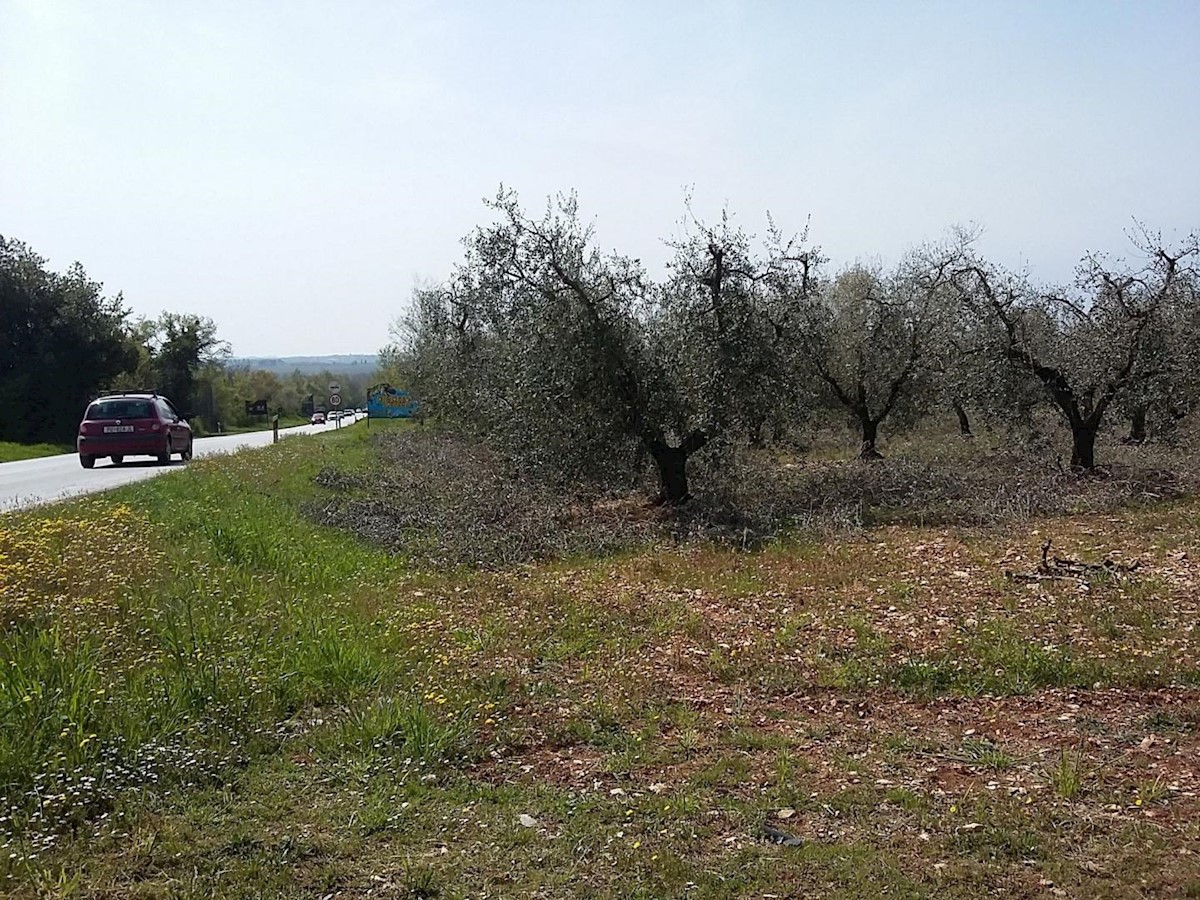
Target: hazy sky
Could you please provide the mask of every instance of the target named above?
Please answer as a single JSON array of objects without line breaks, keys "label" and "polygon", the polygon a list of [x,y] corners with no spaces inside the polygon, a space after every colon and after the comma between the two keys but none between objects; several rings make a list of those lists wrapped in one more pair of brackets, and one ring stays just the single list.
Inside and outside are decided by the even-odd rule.
[{"label": "hazy sky", "polygon": [[983,252],[1049,281],[1066,279],[1084,250],[1129,251],[1124,232],[1134,216],[1174,237],[1200,226],[1200,2],[963,2],[930,3],[674,2],[253,2],[0,0],[0,234],[25,240],[59,269],[76,260],[141,315],[168,309],[210,315],[239,356],[373,352],[387,341],[389,323],[404,310],[415,283],[441,280],[461,253],[459,239],[487,216],[480,200],[505,183],[537,210],[551,193],[575,188],[602,244],[661,266],[692,186],[699,215],[714,217],[725,203],[748,229],[762,233],[766,211],[791,230],[811,219],[811,235],[838,264],[868,257],[886,262],[957,223],[981,223]]}]

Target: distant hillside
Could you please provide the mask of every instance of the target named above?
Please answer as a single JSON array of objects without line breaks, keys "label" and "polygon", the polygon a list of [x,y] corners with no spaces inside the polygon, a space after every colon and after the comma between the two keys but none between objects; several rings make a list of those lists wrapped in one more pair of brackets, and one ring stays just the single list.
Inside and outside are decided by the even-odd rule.
[{"label": "distant hillside", "polygon": [[342,354],[323,356],[258,357],[232,357],[227,361],[229,366],[233,367],[268,371],[283,375],[290,374],[298,369],[303,373],[310,374],[326,371],[350,375],[357,374],[370,374],[378,364],[378,356],[374,354]]}]

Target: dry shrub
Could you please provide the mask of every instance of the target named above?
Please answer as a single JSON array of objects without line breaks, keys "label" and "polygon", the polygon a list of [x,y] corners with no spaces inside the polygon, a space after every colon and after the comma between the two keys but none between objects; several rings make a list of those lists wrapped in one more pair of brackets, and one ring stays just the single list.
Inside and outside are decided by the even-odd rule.
[{"label": "dry shrub", "polygon": [[370,473],[345,473],[326,468],[316,476],[317,483],[336,491],[323,503],[308,510],[318,521],[340,527],[419,562],[440,567],[466,565],[491,568],[572,555],[599,555],[655,538],[661,532],[660,513],[633,499],[602,496],[586,488],[563,491],[529,474],[498,452],[450,433],[413,430],[376,437],[379,465]]},{"label": "dry shrub", "polygon": [[703,479],[708,488],[697,506],[714,524],[739,529],[745,542],[748,534],[767,540],[786,530],[800,528],[833,529],[888,524],[944,524],[991,525],[1058,515],[1097,513],[1134,503],[1174,498],[1197,488],[1196,477],[1184,477],[1147,459],[1137,464],[1122,463],[1089,475],[1069,472],[1044,455],[1014,451],[985,454],[976,459],[928,459],[897,457],[876,462],[834,461],[780,463],[766,455],[742,456],[741,464],[723,466],[724,474],[719,480]]},{"label": "dry shrub", "polygon": [[369,473],[322,471],[315,480],[332,491],[325,502],[309,509],[317,520],[345,529],[425,565],[499,567],[541,559],[598,555],[660,541],[711,540],[751,548],[795,530],[836,531],[889,523],[991,525],[1056,515],[1098,513],[1125,505],[1174,498],[1197,488],[1196,462],[1180,450],[1161,447],[1105,448],[1113,466],[1085,476],[1066,471],[1051,454],[1023,451],[994,452],[948,447],[946,455],[890,458],[879,462],[783,460],[775,452],[729,449],[696,459],[691,474],[696,497],[682,508],[671,510],[651,505],[652,473],[645,472],[644,490],[633,495],[621,488],[606,495],[590,484],[563,490],[521,470],[515,463],[487,447],[444,432],[409,431],[377,437],[378,466]]}]

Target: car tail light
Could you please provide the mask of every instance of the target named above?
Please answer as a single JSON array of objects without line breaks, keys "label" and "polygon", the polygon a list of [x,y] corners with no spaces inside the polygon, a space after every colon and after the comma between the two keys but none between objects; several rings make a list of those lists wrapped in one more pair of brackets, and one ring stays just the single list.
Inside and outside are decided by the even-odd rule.
[{"label": "car tail light", "polygon": [[152,430],[156,432],[160,430],[161,426],[160,422],[155,421],[152,425]]}]

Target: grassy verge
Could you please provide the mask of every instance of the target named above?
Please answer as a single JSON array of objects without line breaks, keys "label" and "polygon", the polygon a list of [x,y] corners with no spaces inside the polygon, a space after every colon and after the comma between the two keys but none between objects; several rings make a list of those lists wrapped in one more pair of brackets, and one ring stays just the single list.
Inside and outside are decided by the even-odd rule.
[{"label": "grassy verge", "polygon": [[[231,434],[255,432],[271,430],[272,426],[269,417],[265,421],[239,426],[224,425],[220,434]],[[309,424],[309,419],[297,416],[280,416],[279,425],[280,429],[295,427]],[[211,436],[217,432],[205,432]]]},{"label": "grassy verge", "polygon": [[74,452],[74,447],[67,445],[41,444],[22,444],[0,441],[0,463],[28,459],[64,454]]},{"label": "grassy verge", "polygon": [[[1139,896],[1200,891],[1198,779],[1200,504],[1188,501],[1004,530],[892,527],[829,538],[793,539],[750,554],[700,543],[489,572],[421,569],[301,514],[347,493],[370,495],[370,481],[329,483],[321,472],[368,473],[373,462],[374,425],[193,464],[187,471],[84,501],[0,518],[0,785],[4,785],[2,888],[18,896],[897,896]],[[1137,579],[1017,584],[1003,570],[1032,568],[1045,535],[1065,554],[1142,560]]]}]

